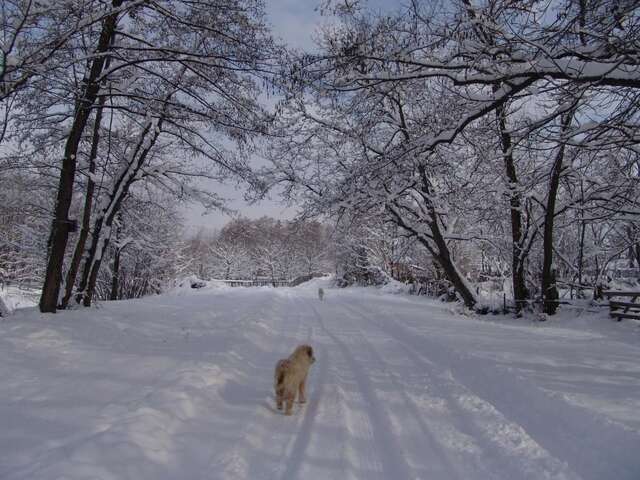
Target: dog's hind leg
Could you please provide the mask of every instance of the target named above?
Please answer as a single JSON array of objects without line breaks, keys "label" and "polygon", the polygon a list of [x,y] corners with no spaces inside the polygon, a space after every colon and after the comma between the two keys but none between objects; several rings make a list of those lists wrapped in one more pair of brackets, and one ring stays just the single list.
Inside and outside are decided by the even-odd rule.
[{"label": "dog's hind leg", "polygon": [[295,396],[295,392],[291,393],[292,392],[287,392],[285,396],[285,415],[292,415],[293,411],[293,405]]},{"label": "dog's hind leg", "polygon": [[306,375],[301,382],[299,386],[299,394],[298,398],[300,403],[306,403]]},{"label": "dog's hind leg", "polygon": [[284,383],[284,373],[281,369],[276,371],[275,391],[276,401],[276,406],[278,410],[282,410],[285,390]]}]

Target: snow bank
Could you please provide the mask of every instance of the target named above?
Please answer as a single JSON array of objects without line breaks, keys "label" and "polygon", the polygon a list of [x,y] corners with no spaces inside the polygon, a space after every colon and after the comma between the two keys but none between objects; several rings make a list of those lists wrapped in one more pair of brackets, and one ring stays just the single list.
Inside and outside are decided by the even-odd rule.
[{"label": "snow bank", "polygon": [[380,291],[387,294],[409,294],[411,289],[411,285],[400,282],[393,279],[389,278],[387,282],[383,285],[379,287]]},{"label": "snow bank", "polygon": [[203,280],[194,275],[181,278],[175,281],[173,286],[167,290],[166,294],[176,296],[188,295],[198,292],[196,291],[204,292],[217,289],[229,288],[224,282],[216,280]]},{"label": "snow bank", "polygon": [[17,309],[22,308],[32,307],[37,305],[40,292],[38,290],[26,288],[22,288],[18,286],[11,286],[0,288],[0,299],[8,311],[11,312]]}]

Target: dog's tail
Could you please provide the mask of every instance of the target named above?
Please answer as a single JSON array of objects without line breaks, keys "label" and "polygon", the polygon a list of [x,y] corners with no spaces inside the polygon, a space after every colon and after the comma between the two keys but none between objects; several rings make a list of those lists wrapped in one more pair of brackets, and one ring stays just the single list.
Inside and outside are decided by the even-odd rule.
[{"label": "dog's tail", "polygon": [[275,386],[276,392],[282,392],[284,389],[284,383],[286,371],[289,365],[289,361],[286,359],[284,359],[279,361],[277,365],[276,370]]}]

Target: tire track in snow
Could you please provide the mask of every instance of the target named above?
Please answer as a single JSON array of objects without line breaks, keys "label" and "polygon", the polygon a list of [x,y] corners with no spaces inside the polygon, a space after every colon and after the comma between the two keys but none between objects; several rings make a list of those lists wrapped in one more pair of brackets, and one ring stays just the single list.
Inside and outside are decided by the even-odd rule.
[{"label": "tire track in snow", "polygon": [[317,372],[311,371],[309,380],[310,394],[308,403],[304,406],[296,403],[293,417],[288,417],[276,409],[273,391],[273,368],[278,358],[288,353],[297,344],[309,342],[313,336],[314,331],[299,304],[300,300],[288,290],[273,291],[273,297],[277,298],[278,308],[271,313],[278,322],[278,326],[272,329],[269,343],[264,349],[273,356],[264,367],[264,376],[253,381],[264,386],[265,397],[249,416],[242,419],[245,426],[231,448],[211,459],[208,471],[219,471],[223,479],[235,480],[240,479],[281,479],[295,478],[306,457],[305,453],[314,429],[314,425],[320,401],[317,397],[322,395],[328,366],[321,364]]},{"label": "tire track in snow", "polygon": [[232,426],[241,426],[235,433],[228,448],[221,452],[213,451],[201,478],[207,478],[211,472],[217,472],[218,478],[231,480],[248,479],[271,479],[278,478],[286,455],[290,435],[283,435],[292,432],[293,422],[283,423],[283,414],[275,409],[275,401],[273,397],[273,369],[278,357],[278,351],[282,355],[289,344],[299,341],[302,336],[302,324],[299,315],[291,315],[290,297],[274,291],[270,297],[274,302],[270,310],[262,310],[264,316],[268,316],[271,323],[269,333],[262,341],[263,350],[273,357],[262,361],[259,378],[245,375],[245,382],[262,388],[262,400],[257,402],[252,410],[240,418],[232,415]]},{"label": "tire track in snow", "polygon": [[[406,384],[402,381],[403,375],[396,373],[385,359],[385,355],[381,354],[378,347],[368,340],[370,333],[366,333],[358,326],[363,346],[372,360],[366,364],[375,365],[378,373],[383,375],[387,388],[392,387],[385,396],[391,399],[386,405],[395,404],[390,407],[391,416],[395,421],[394,435],[401,436],[413,432],[416,438],[419,436],[420,442],[410,439],[406,448],[419,447],[416,457],[420,459],[420,465],[416,464],[416,468],[421,466],[422,474],[419,478],[442,479],[453,480],[466,478],[459,465],[455,465],[455,461],[436,439],[436,435],[431,429],[423,417],[417,404],[409,395],[406,390]],[[343,304],[344,309],[368,321],[361,313],[352,308],[347,304]],[[403,366],[406,374],[406,367],[411,367],[410,362]],[[478,473],[477,467],[472,473]]]},{"label": "tire track in snow", "polygon": [[[454,398],[463,412],[498,420],[502,418],[520,428],[510,429],[508,424],[483,434],[491,436],[503,446],[512,448],[515,455],[527,453],[521,449],[527,444],[519,444],[521,434],[525,434],[554,460],[547,464],[549,476],[560,475],[588,480],[600,480],[604,478],[614,478],[622,480],[637,480],[640,476],[640,463],[635,452],[640,451],[640,439],[638,435],[600,418],[578,406],[569,404],[560,398],[551,396],[529,381],[504,368],[498,367],[489,360],[462,353],[438,343],[421,333],[406,328],[393,319],[397,314],[389,312],[387,322],[370,322],[395,339],[409,351],[429,362],[434,361],[451,372],[451,387],[458,385],[463,388]],[[546,462],[535,452],[531,452],[530,465],[522,465],[528,470],[536,465],[544,466]],[[358,303],[358,307],[369,315],[375,312],[368,307]],[[532,478],[539,478],[540,472],[530,471]],[[570,470],[562,467],[565,463]]]},{"label": "tire track in snow", "polygon": [[[354,453],[351,431],[357,431],[362,434],[359,440],[366,442],[368,446],[373,443],[370,424],[367,418],[359,422],[355,420],[345,398],[354,399],[353,395],[348,395],[343,388],[346,382],[355,383],[344,366],[341,355],[332,339],[318,326],[317,316],[308,299],[304,298],[304,305],[295,305],[308,314],[307,320],[313,324],[309,329],[308,339],[316,351],[316,373],[312,367],[308,385],[309,393],[308,411],[304,412],[304,422],[288,455],[289,461],[281,478],[285,480],[298,478],[354,480],[358,478],[372,478],[373,474],[382,470],[380,463],[375,456],[375,449],[370,448],[363,454]],[[353,458],[360,461],[354,465]],[[355,400],[361,400],[359,395]]]},{"label": "tire track in snow", "polygon": [[[313,346],[318,360],[310,372],[307,384],[308,405],[293,416],[302,416],[302,420],[296,419],[296,431],[292,433],[292,440],[286,449],[280,471],[279,479],[286,480],[297,478],[337,478],[344,479],[351,478],[345,464],[344,451],[346,440],[343,430],[333,431],[328,444],[323,441],[323,432],[331,428],[331,422],[336,420],[336,412],[329,409],[329,400],[331,393],[327,394],[326,390],[332,387],[327,385],[327,379],[333,364],[332,357],[329,353],[331,347],[328,343],[329,338],[322,332],[317,332],[317,327],[309,323],[305,342]],[[291,297],[297,307],[291,311],[309,312],[308,302],[297,295]],[[302,319],[314,324],[317,320],[313,314]],[[343,409],[339,402],[335,404],[339,415]],[[319,440],[323,444],[319,452],[316,447]],[[292,419],[284,418],[276,422],[289,421]]]},{"label": "tire track in snow", "polygon": [[[430,395],[432,402],[442,398],[444,410],[440,414],[462,435],[462,439],[470,439],[473,443],[473,448],[468,448],[467,442],[452,442],[464,445],[465,457],[457,459],[465,464],[466,472],[462,474],[462,478],[474,477],[499,479],[512,478],[538,480],[541,472],[540,468],[523,467],[523,461],[514,454],[514,449],[531,441],[525,431],[498,415],[491,415],[492,406],[481,400],[455,381],[448,369],[438,372],[435,365],[426,356],[420,355],[394,337],[394,330],[385,328],[351,305],[345,304],[346,309],[359,316],[370,325],[372,324],[396,344],[393,351],[403,351],[412,364],[427,372],[428,385],[436,391]],[[543,470],[549,474],[546,478],[566,478],[562,464],[545,452],[541,452],[536,444],[537,451],[535,463],[539,464],[541,460],[551,458],[551,468],[545,464]],[[487,423],[494,425],[493,430],[505,434],[510,433],[509,438],[501,442],[487,435],[486,428]],[[460,398],[469,399],[477,405],[476,412],[461,407]],[[418,413],[417,418],[423,423],[425,431],[429,432],[428,422]],[[439,432],[445,437],[451,437],[451,431]],[[414,400],[409,400],[414,406],[416,410],[420,410]],[[482,419],[478,418],[481,411],[485,412]],[[404,395],[410,398],[405,389]],[[476,440],[484,440],[481,444]],[[569,478],[573,478],[569,471]]]},{"label": "tire track in snow", "polygon": [[300,468],[306,459],[306,453],[309,446],[318,414],[319,408],[323,398],[329,365],[329,361],[326,354],[326,348],[322,347],[317,351],[322,355],[323,361],[319,362],[319,368],[316,375],[311,375],[309,379],[314,381],[308,383],[308,402],[306,407],[303,412],[296,413],[303,416],[302,422],[296,435],[293,444],[288,448],[287,459],[284,470],[280,478],[283,480],[287,480],[299,477]]},{"label": "tire track in snow", "polygon": [[[358,422],[360,429],[369,422],[370,432],[364,432],[371,436],[376,452],[367,452],[368,462],[372,463],[375,470],[380,463],[382,478],[413,478],[410,474],[410,468],[405,459],[400,446],[395,438],[388,433],[392,431],[392,423],[378,396],[366,370],[351,352],[352,348],[337,335],[328,328],[322,316],[314,305],[310,303],[311,308],[322,331],[331,339],[353,375],[353,379],[362,397],[363,402],[366,407],[366,422]],[[369,474],[367,478],[373,478]],[[362,335],[358,335],[359,340]]]},{"label": "tire track in snow", "polygon": [[[433,364],[427,363],[404,346],[386,332],[381,331],[394,345],[388,352],[387,358],[402,352],[405,368],[418,366],[423,374],[419,381],[424,385],[422,392],[418,382],[412,384],[402,380],[407,374],[406,368],[401,375],[391,371],[391,366],[387,361],[387,370],[397,393],[402,399],[405,410],[418,426],[423,438],[439,465],[432,468],[428,478],[458,479],[464,479],[470,476],[482,478],[519,478],[520,471],[502,466],[498,467],[492,459],[484,456],[481,448],[474,440],[478,432],[474,429],[470,429],[460,412],[447,412],[446,406],[452,401],[448,388],[443,388],[442,383],[436,380]],[[432,410],[436,410],[440,424],[424,412],[424,405],[418,405],[416,397],[408,393],[407,387],[418,391],[418,397]],[[342,307],[363,319],[368,326],[371,322],[371,317],[364,314],[345,302]],[[382,364],[385,358],[370,341],[366,343],[372,354],[377,357]],[[464,450],[465,458],[461,457],[460,449]],[[434,396],[433,387],[437,385],[437,389]],[[455,447],[453,452],[451,443]],[[441,423],[445,423],[445,429]],[[453,426],[455,431],[450,430]],[[495,476],[498,471],[499,477]]]},{"label": "tire track in snow", "polygon": [[[321,330],[323,339],[327,345],[327,350],[331,352],[332,375],[334,391],[333,401],[341,417],[337,420],[331,417],[331,412],[326,412],[325,422],[329,424],[332,420],[343,442],[343,449],[334,456],[339,459],[338,463],[342,466],[342,471],[330,478],[352,477],[357,478],[384,478],[381,457],[374,436],[374,427],[367,409],[368,402],[363,390],[359,388],[355,372],[350,367],[346,359],[333,339]],[[331,441],[331,437],[325,437],[325,441],[321,438],[314,445],[312,450],[320,450],[318,457],[326,455],[326,440]],[[317,316],[312,306],[310,309],[317,323]],[[323,409],[327,407],[327,402],[323,401]],[[326,474],[318,478],[326,478]]]}]

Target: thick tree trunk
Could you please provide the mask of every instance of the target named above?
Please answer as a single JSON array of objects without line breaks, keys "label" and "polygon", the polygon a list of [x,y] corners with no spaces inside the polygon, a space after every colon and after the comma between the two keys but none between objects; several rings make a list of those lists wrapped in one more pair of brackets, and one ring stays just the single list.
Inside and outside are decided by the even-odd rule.
[{"label": "thick tree trunk", "polygon": [[[78,149],[90,112],[99,92],[99,84],[97,80],[103,69],[105,58],[102,54],[108,50],[114,34],[117,20],[117,14],[112,14],[105,19],[90,70],[83,80],[83,85],[77,105],[73,122],[65,146],[52,225],[48,244],[49,252],[44,284],[39,305],[41,312],[48,312],[55,313],[57,308],[62,278],[64,258],[66,250],[71,223],[68,217],[72,199]],[[119,7],[124,0],[113,0],[112,7]]]},{"label": "thick tree trunk", "polygon": [[466,280],[460,272],[457,267],[451,256],[450,251],[442,234],[436,220],[435,219],[429,224],[437,250],[433,251],[434,257],[443,270],[447,279],[451,282],[463,301],[466,307],[473,308],[477,302],[477,299]]},{"label": "thick tree trunk", "polygon": [[104,96],[100,98],[95,120],[94,125],[91,150],[89,158],[89,175],[87,179],[87,188],[85,194],[85,199],[81,229],[78,238],[70,266],[67,275],[65,285],[65,294],[61,303],[61,308],[67,308],[72,293],[90,229],[90,223],[95,184],[91,176],[95,173],[96,167],[96,160],[100,137],[100,127],[105,98]]},{"label": "thick tree trunk", "polygon": [[430,229],[436,249],[430,248],[432,254],[443,270],[447,279],[451,282],[463,301],[466,308],[473,308],[477,303],[477,299],[470,286],[457,267],[453,259],[448,245],[440,227],[439,215],[430,199],[431,197],[430,184],[425,169],[421,167],[420,174],[422,182],[422,194],[427,204],[427,209],[429,213],[430,219],[427,223]]},{"label": "thick tree trunk", "polygon": [[[563,163],[565,151],[566,143],[561,143],[558,148],[550,176],[549,187],[545,215],[543,242],[543,261],[542,280],[543,312],[550,315],[555,314],[558,307],[558,300],[559,296],[556,284],[556,276],[553,266],[553,233],[555,214],[555,208],[560,179],[563,169]],[[573,116],[573,111],[564,115],[562,119],[562,136],[570,126]]]},{"label": "thick tree trunk", "polygon": [[526,253],[524,249],[523,225],[521,209],[522,205],[521,201],[521,197],[512,149],[512,141],[511,136],[506,127],[506,113],[503,105],[496,110],[504,164],[506,173],[509,183],[509,193],[510,213],[512,240],[512,283],[515,306],[517,315],[524,307],[528,299],[528,293],[525,281],[525,271],[524,267],[526,259]]},{"label": "thick tree trunk", "polygon": [[394,218],[397,225],[412,233],[425,248],[430,252],[438,266],[441,267],[447,280],[450,281],[462,299],[466,307],[473,308],[477,303],[477,299],[475,295],[459,270],[452,257],[448,246],[439,226],[437,213],[432,205],[427,205],[431,218],[427,223],[431,233],[431,237],[427,237],[419,232],[405,221],[394,207],[388,206],[388,209]]}]

